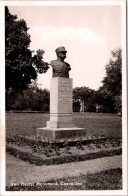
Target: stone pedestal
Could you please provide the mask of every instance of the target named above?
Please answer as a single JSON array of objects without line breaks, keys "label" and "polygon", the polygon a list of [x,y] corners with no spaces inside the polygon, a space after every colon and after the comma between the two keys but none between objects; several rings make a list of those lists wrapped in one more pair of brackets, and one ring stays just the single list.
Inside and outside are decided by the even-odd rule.
[{"label": "stone pedestal", "polygon": [[50,119],[51,120],[47,121],[47,127],[42,128],[38,128],[36,134],[38,136],[56,138],[54,139],[67,138],[74,136],[78,136],[85,135],[86,133],[85,129],[75,127],[72,117],[72,80],[71,78],[67,78],[55,77],[56,78],[52,78],[50,84]]}]

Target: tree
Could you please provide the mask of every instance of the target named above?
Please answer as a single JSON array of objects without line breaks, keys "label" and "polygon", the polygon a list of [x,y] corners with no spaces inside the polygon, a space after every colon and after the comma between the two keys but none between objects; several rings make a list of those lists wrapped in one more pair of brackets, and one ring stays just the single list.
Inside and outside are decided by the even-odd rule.
[{"label": "tree", "polygon": [[46,111],[48,112],[49,110],[50,94],[48,90],[46,89],[40,89],[36,86],[32,86],[25,90],[19,90],[18,92],[14,92],[14,91],[8,94],[6,94],[6,98],[8,101],[6,103],[6,110],[19,110],[36,111]]},{"label": "tree", "polygon": [[10,14],[8,7],[5,7],[5,59],[6,69],[5,67],[6,73],[6,90],[9,91],[10,89],[15,91],[27,89],[29,85],[32,81],[36,79],[38,73],[44,73],[48,70],[49,66],[48,63],[43,62],[43,57],[44,51],[42,50],[37,50],[37,52],[33,57],[32,55],[33,51],[30,50],[29,47],[31,40],[30,41],[30,36],[27,31],[28,31],[27,23],[23,20],[18,20],[16,15],[14,15]]},{"label": "tree", "polygon": [[111,52],[112,56],[112,58],[110,58],[109,62],[106,66],[106,75],[103,80],[102,83],[103,81],[103,89],[107,91],[107,93],[109,93],[113,95],[114,96],[120,95],[122,91],[122,50],[120,49],[116,49]]},{"label": "tree", "polygon": [[90,111],[90,113],[93,109],[93,111],[95,110],[94,107],[96,106],[93,106],[93,99],[95,94],[95,90],[89,88],[84,86],[85,87],[77,87],[73,89],[73,99],[74,111],[80,109],[80,104],[84,106],[84,108],[86,111]]},{"label": "tree", "polygon": [[111,97],[109,93],[108,95],[106,91],[103,91],[102,87],[101,87],[96,91],[93,101],[95,103],[96,107],[96,112],[112,113],[115,112],[114,101],[112,97]]},{"label": "tree", "polygon": [[119,49],[116,49],[111,52],[112,56],[109,61],[107,65],[106,66],[106,75],[103,80],[103,85],[100,90],[101,90],[102,94],[104,94],[104,98],[110,101],[111,102],[110,106],[113,107],[116,112],[121,112],[121,103],[122,85],[122,51],[119,47]]}]

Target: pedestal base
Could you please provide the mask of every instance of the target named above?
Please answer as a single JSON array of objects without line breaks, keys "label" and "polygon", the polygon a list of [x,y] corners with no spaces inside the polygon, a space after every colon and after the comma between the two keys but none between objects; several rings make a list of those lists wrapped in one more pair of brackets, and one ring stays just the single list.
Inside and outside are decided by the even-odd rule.
[{"label": "pedestal base", "polygon": [[73,120],[72,111],[72,95],[73,89],[72,91],[73,82],[71,78],[55,77],[56,78],[52,78],[50,84],[50,118],[48,122],[47,120],[47,124],[46,127],[42,128],[38,128],[36,132],[36,136],[44,137],[48,137],[56,139],[73,138],[71,137],[81,136],[83,135],[84,136],[86,135],[86,131],[85,128],[81,128],[75,127]]},{"label": "pedestal base", "polygon": [[69,122],[65,122],[53,121],[47,121],[47,127],[52,128],[70,128],[74,127],[74,122],[73,121]]},{"label": "pedestal base", "polygon": [[59,139],[70,138],[78,136],[83,136],[81,135],[85,136],[86,134],[86,130],[83,128],[71,127],[73,128],[53,128],[45,127],[43,128],[38,128],[36,132],[36,136],[45,137],[49,137],[53,139]]}]

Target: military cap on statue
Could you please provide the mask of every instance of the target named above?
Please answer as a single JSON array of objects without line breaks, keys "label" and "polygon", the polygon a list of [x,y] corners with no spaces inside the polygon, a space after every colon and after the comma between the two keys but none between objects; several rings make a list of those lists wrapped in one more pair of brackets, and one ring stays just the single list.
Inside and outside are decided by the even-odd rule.
[{"label": "military cap on statue", "polygon": [[57,54],[60,52],[68,52],[64,49],[66,48],[62,46],[63,47],[60,47],[55,50]]}]

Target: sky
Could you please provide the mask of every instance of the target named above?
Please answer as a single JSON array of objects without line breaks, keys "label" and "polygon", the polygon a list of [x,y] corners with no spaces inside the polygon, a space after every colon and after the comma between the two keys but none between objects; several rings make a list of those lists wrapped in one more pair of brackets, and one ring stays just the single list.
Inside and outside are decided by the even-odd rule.
[{"label": "sky", "polygon": [[[67,51],[67,58],[64,60],[69,63],[71,67],[70,78],[73,78],[73,87],[78,87],[85,86],[97,90],[102,84],[103,77],[105,76],[105,65],[108,63],[111,56],[111,51],[121,46],[121,6],[117,5],[84,5],[80,6],[80,5],[75,6],[70,6],[8,6],[10,13],[18,15],[18,19],[24,19],[26,22],[29,28],[28,32],[31,36],[30,50],[36,50],[41,49],[45,51],[44,57],[44,61],[49,62],[56,59],[55,49],[61,46],[65,47]],[[40,88],[45,88],[50,89],[50,78],[52,78],[52,68],[50,68],[47,73],[39,75],[37,82]]]}]

